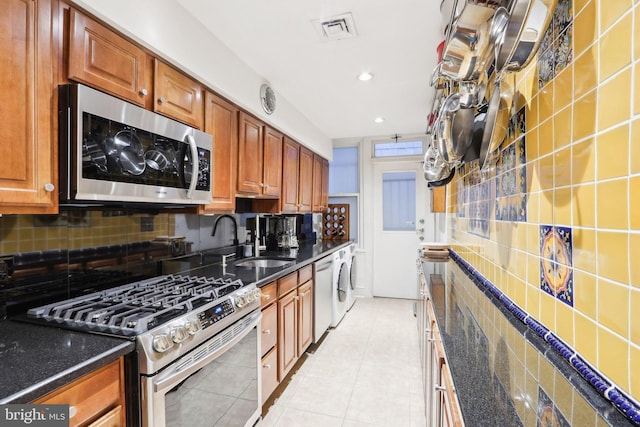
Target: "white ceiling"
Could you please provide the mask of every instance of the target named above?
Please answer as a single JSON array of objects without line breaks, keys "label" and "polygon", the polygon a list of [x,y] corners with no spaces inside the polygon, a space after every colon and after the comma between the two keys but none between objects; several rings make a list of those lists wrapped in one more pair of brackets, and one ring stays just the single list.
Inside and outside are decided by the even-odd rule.
[{"label": "white ceiling", "polygon": [[[330,138],[338,138],[424,134],[433,94],[428,82],[437,59],[435,50],[442,37],[439,0],[177,0],[185,9],[199,20],[223,43],[273,87],[277,97],[284,97]],[[313,22],[347,12],[352,14],[358,36],[350,39],[323,41]],[[371,71],[375,77],[369,82],[360,82],[356,76],[363,71]],[[386,119],[381,125],[373,122],[378,115]],[[206,56],[206,45],[201,53]]]}]

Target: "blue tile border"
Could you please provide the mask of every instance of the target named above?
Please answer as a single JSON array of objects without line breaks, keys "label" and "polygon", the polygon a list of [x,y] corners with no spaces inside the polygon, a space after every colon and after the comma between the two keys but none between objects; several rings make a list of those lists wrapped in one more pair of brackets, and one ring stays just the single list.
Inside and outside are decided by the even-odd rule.
[{"label": "blue tile border", "polygon": [[633,423],[640,426],[640,404],[626,394],[606,378],[561,339],[508,298],[505,294],[486,278],[476,269],[459,255],[453,248],[449,252],[452,260],[458,264],[478,287],[483,287],[499,299],[506,308],[539,336],[552,346],[559,354],[571,364],[574,368],[597,392],[614,405]]}]

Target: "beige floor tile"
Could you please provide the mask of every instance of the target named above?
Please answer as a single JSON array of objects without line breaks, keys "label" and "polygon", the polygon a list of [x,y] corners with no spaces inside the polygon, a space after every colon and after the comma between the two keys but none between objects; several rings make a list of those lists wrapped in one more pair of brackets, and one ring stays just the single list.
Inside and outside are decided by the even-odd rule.
[{"label": "beige floor tile", "polygon": [[312,377],[307,376],[302,378],[294,394],[290,396],[286,403],[287,408],[291,408],[309,411],[330,416],[343,418],[350,400],[353,389],[353,384],[345,383],[332,378]]},{"label": "beige floor tile", "polygon": [[286,408],[277,421],[272,427],[341,427],[343,422],[342,418],[329,416],[308,411],[305,411],[292,408]]}]

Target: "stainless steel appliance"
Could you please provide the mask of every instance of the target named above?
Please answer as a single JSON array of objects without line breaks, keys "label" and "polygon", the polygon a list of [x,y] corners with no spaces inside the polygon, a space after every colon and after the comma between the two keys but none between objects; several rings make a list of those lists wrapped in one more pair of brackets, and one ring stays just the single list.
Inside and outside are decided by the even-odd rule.
[{"label": "stainless steel appliance", "polygon": [[137,347],[140,396],[140,421],[132,423],[146,427],[188,426],[252,426],[260,417],[261,394],[260,365],[260,290],[253,285],[244,286],[241,280],[227,280],[188,276],[166,275],[31,309],[26,314],[32,319],[83,331],[116,335],[135,339]]},{"label": "stainless steel appliance", "polygon": [[111,203],[207,204],[211,201],[212,136],[171,119],[143,109],[114,97],[79,84],[59,86],[60,133],[60,202],[64,205]]},{"label": "stainless steel appliance", "polygon": [[318,343],[331,324],[332,316],[333,280],[334,257],[331,255],[321,259],[313,264],[314,278],[314,330],[313,343]]}]

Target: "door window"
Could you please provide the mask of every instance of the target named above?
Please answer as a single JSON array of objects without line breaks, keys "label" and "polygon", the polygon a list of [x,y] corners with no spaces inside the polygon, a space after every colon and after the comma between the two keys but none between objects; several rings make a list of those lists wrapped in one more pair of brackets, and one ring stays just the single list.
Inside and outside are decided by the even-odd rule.
[{"label": "door window", "polygon": [[383,202],[383,231],[408,231],[415,232],[416,198],[416,173],[412,171],[406,172],[384,172],[382,178]]}]

